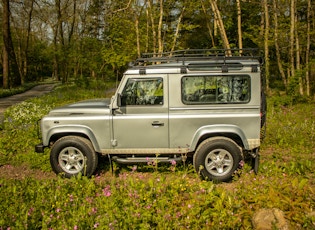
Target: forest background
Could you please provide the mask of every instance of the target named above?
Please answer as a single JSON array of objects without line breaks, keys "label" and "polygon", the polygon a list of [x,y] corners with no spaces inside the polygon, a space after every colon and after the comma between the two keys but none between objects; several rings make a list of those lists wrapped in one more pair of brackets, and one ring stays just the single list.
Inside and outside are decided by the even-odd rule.
[{"label": "forest background", "polygon": [[[185,228],[198,229],[202,226],[207,229],[253,229],[252,219],[260,209],[282,210],[292,229],[314,229],[315,223],[315,183],[314,178],[315,108],[313,100],[315,95],[315,55],[314,51],[315,31],[315,1],[307,0],[113,0],[0,0],[1,47],[0,70],[0,92],[31,84],[35,84],[45,79],[52,79],[63,82],[50,94],[7,108],[3,124],[0,124],[0,214],[0,229],[91,229],[95,228],[122,229],[150,229],[180,229]],[[116,164],[112,175],[108,162],[103,159],[98,175],[90,179],[81,177],[65,180],[56,177],[51,171],[48,152],[40,155],[34,152],[34,144],[38,142],[36,122],[54,107],[94,97],[104,96],[104,91],[113,88],[108,82],[119,80],[129,63],[144,52],[161,52],[181,49],[244,48],[259,48],[265,60],[266,89],[269,93],[266,137],[262,145],[260,173],[255,175],[247,163],[235,176],[233,183],[219,184],[200,180],[190,165],[143,166],[132,170],[121,169]],[[288,102],[298,102],[294,105],[283,106]]]},{"label": "forest background", "polygon": [[0,43],[1,48],[0,85],[3,89],[8,89],[23,85],[30,82],[38,82],[48,77],[66,83],[72,80],[79,82],[84,82],[90,79],[104,81],[119,80],[128,63],[138,57],[144,52],[161,52],[185,49],[204,49],[221,48],[228,49],[259,48],[265,60],[266,90],[280,95],[283,92],[296,98],[315,96],[315,55],[314,51],[315,37],[315,2],[310,0],[169,0],[9,0],[2,0],[1,9],[2,39]]}]

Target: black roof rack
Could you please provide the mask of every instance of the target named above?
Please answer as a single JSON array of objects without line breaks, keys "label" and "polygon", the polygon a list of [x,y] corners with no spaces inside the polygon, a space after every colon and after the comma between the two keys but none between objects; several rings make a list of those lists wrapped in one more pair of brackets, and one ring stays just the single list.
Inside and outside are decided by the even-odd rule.
[{"label": "black roof rack", "polygon": [[259,61],[262,65],[263,61],[262,55],[260,55],[260,50],[255,48],[247,48],[245,49],[194,49],[178,50],[170,52],[156,53],[143,53],[142,56],[135,61],[134,66],[144,66],[157,64],[177,62],[181,62],[184,66],[186,61],[196,61],[217,60],[221,60],[225,63],[226,60],[255,59]]}]

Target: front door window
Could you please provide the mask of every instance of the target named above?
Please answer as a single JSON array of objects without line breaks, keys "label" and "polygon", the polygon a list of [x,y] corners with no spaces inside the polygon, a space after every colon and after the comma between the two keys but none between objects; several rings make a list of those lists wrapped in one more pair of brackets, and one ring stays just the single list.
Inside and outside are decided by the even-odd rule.
[{"label": "front door window", "polygon": [[163,105],[163,79],[161,78],[153,78],[151,79],[129,79],[122,93],[122,104],[123,106],[144,105]]}]

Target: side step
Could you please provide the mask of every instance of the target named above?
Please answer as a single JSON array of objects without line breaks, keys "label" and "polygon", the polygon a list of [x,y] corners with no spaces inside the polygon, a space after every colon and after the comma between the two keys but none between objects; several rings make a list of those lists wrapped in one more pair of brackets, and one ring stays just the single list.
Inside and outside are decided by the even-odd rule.
[{"label": "side step", "polygon": [[120,164],[126,164],[124,165],[131,164],[146,163],[158,161],[156,162],[160,163],[170,163],[174,161],[177,163],[183,161],[182,157],[181,156],[179,157],[174,156],[173,158],[171,157],[121,157],[116,156],[112,157],[112,160]]}]

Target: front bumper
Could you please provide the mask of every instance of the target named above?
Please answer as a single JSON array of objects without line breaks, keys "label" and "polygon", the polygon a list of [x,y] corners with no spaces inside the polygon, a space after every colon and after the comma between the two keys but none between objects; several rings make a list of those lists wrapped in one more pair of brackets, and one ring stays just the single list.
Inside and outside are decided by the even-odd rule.
[{"label": "front bumper", "polygon": [[40,143],[40,144],[35,145],[35,152],[40,153],[44,153],[44,149],[47,147],[42,144],[44,143]]}]

